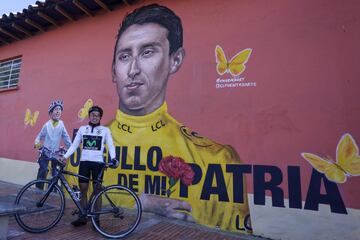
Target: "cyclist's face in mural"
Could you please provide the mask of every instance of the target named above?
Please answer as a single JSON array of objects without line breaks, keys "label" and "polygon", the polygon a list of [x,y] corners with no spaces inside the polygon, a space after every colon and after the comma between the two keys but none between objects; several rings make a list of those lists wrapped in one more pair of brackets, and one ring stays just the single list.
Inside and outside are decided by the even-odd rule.
[{"label": "cyclist's face in mural", "polygon": [[62,111],[60,106],[57,106],[57,108],[56,106],[50,114],[51,119],[55,121],[56,121],[60,120]]},{"label": "cyclist's face in mural", "polygon": [[155,110],[163,104],[165,97],[167,81],[170,74],[176,71],[178,67],[174,70],[174,54],[169,55],[169,42],[167,38],[167,30],[163,27],[157,24],[151,23],[131,26],[121,35],[117,44],[113,75],[113,80],[117,85],[117,89],[120,100],[119,108],[126,113],[133,115],[145,115]]}]

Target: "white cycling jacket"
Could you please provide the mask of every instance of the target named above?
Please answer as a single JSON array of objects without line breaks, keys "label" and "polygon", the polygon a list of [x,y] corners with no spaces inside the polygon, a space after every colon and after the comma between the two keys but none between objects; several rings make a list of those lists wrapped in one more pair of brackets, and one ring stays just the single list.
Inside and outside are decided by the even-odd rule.
[{"label": "white cycling jacket", "polygon": [[107,144],[111,159],[115,158],[115,150],[110,130],[106,127],[100,125],[93,128],[89,125],[80,127],[72,144],[66,153],[65,152],[64,158],[70,157],[76,150],[80,146],[78,145],[82,144],[82,149],[80,161],[104,162],[103,154],[104,150],[105,144]]}]

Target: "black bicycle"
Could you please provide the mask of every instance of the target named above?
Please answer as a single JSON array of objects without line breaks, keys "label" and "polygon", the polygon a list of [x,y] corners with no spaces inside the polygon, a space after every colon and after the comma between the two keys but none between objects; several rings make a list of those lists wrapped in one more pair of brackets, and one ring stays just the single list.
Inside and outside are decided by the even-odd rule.
[{"label": "black bicycle", "polygon": [[[50,179],[42,179],[31,181],[22,188],[16,197],[15,204],[25,206],[27,210],[25,213],[19,213],[15,214],[15,218],[20,227],[29,232],[36,233],[42,233],[54,227],[60,220],[64,213],[65,205],[65,195],[58,183],[60,181],[79,210],[79,213],[90,218],[95,229],[104,236],[110,238],[122,238],[134,231],[140,222],[142,213],[141,203],[137,195],[130,189],[121,185],[113,185],[104,187],[101,180],[97,179],[90,179],[84,176],[64,170],[65,164],[57,157],[53,157],[56,162],[56,174]],[[91,181],[95,184],[100,184],[101,190],[98,194],[90,198],[88,209],[83,209],[80,204],[80,195],[76,188],[70,186],[64,175],[70,175]],[[109,165],[104,163],[102,174]],[[43,189],[38,188],[39,185],[44,185]],[[60,156],[64,153],[56,153]]]}]

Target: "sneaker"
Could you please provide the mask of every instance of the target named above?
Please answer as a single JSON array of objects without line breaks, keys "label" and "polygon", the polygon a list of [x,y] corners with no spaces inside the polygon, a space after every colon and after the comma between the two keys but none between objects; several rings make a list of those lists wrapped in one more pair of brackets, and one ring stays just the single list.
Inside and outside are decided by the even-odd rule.
[{"label": "sneaker", "polygon": [[86,225],[87,223],[87,222],[86,218],[80,217],[78,219],[70,223],[75,227],[82,226],[82,225]]}]

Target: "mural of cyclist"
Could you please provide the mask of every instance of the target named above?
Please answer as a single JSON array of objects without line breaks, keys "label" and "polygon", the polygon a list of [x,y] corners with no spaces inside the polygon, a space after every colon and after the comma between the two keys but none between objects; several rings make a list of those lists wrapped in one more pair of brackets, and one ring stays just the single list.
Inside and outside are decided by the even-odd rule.
[{"label": "mural of cyclist", "polygon": [[[114,144],[119,152],[121,163],[117,173],[111,178],[129,186],[140,194],[144,210],[159,214],[167,217],[181,219],[226,230],[247,233],[251,233],[250,218],[244,179],[234,182],[231,174],[226,173],[226,164],[240,164],[241,162],[236,152],[231,146],[219,144],[200,135],[179,123],[169,114],[165,97],[169,77],[180,69],[185,57],[185,51],[183,47],[183,32],[181,20],[173,11],[164,6],[153,4],[136,9],[124,18],[118,32],[114,51],[112,69],[113,81],[116,85],[119,98],[119,108],[114,119],[109,126],[114,140]],[[173,156],[192,166],[195,176],[189,187],[178,182],[169,186],[166,180],[166,188],[173,187],[168,195],[164,189],[164,174],[158,171],[160,159]],[[242,189],[242,193],[236,192],[234,189]],[[234,201],[237,197],[242,201]]]}]

